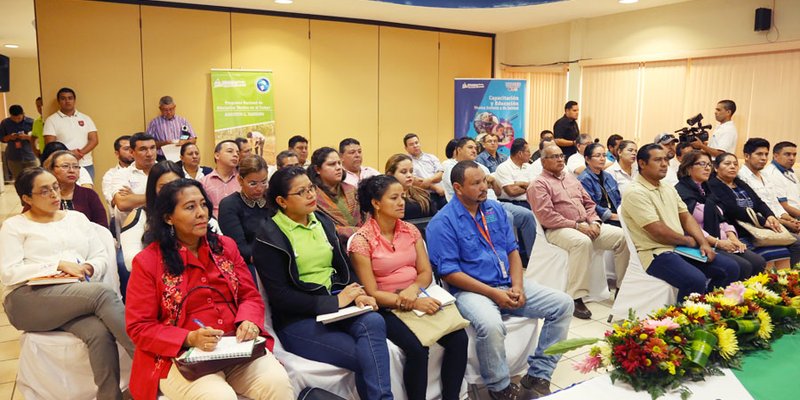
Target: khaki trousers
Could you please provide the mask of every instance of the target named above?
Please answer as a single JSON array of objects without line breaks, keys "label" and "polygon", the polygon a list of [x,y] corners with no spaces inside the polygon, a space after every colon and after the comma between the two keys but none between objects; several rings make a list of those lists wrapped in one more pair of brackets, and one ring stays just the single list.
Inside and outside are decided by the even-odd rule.
[{"label": "khaki trousers", "polygon": [[237,393],[254,400],[288,400],[296,398],[294,391],[286,371],[272,353],[268,354],[250,362],[234,366],[213,374],[206,375],[194,381],[190,381],[185,379],[173,363],[167,377],[161,380],[159,386],[162,393],[171,399],[198,400],[202,399],[213,400],[237,400]]},{"label": "khaki trousers", "polygon": [[621,283],[628,265],[630,255],[627,247],[622,229],[613,225],[603,224],[600,230],[600,234],[595,240],[591,240],[588,236],[573,228],[548,229],[544,232],[548,242],[568,251],[568,280],[565,292],[574,299],[579,299],[589,294],[589,281],[588,268],[592,262],[593,252],[597,250],[614,250],[615,269],[618,285]]}]

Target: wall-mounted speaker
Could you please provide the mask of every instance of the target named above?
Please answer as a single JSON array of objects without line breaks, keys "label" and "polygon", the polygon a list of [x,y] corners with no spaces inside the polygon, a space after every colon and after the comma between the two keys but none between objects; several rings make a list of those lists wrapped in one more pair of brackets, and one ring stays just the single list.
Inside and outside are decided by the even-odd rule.
[{"label": "wall-mounted speaker", "polygon": [[772,23],[772,10],[768,8],[757,8],[755,11],[755,16],[754,31],[767,31],[771,29]]},{"label": "wall-mounted speaker", "polygon": [[0,92],[10,92],[10,61],[9,57],[0,54]]}]

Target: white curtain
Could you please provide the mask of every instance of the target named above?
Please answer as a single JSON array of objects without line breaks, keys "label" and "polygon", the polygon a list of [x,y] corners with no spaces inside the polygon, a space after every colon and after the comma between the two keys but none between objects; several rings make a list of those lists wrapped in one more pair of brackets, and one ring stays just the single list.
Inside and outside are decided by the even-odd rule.
[{"label": "white curtain", "polygon": [[579,124],[581,133],[588,133],[605,143],[606,138],[613,134],[619,134],[626,138],[638,138],[639,110],[641,77],[639,64],[623,64],[606,66],[586,67],[582,70]]},{"label": "white curtain", "polygon": [[502,70],[500,77],[510,79],[527,79],[529,90],[527,122],[528,131],[526,136],[531,144],[538,144],[539,133],[543,130],[551,130],[555,121],[563,115],[563,107],[567,100],[567,76],[566,71],[535,71],[525,72]]}]

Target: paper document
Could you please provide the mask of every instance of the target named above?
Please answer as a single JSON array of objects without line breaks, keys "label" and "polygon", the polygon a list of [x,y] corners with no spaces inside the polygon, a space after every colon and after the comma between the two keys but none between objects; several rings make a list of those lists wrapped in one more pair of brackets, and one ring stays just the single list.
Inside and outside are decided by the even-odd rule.
[{"label": "paper document", "polygon": [[213,351],[205,351],[195,347],[191,348],[182,354],[178,359],[191,363],[214,360],[234,358],[246,358],[251,357],[256,341],[261,342],[266,339],[260,336],[253,340],[238,342],[235,336],[222,336],[216,347]]},{"label": "paper document", "polygon": [[[419,295],[420,298],[425,297],[431,297],[437,300],[441,303],[441,308],[455,303],[456,301],[455,297],[446,290],[437,284],[433,283],[427,288]],[[414,312],[417,316],[422,316],[426,314],[421,311],[415,309]]]},{"label": "paper document", "polygon": [[333,313],[323,314],[316,316],[316,321],[325,324],[327,324],[335,322],[355,316],[363,314],[367,312],[373,311],[372,306],[357,307],[359,306],[352,306],[343,308]]}]

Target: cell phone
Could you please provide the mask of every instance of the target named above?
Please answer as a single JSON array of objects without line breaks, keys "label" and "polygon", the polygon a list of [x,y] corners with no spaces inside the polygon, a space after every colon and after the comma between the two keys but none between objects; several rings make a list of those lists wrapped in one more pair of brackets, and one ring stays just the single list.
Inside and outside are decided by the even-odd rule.
[{"label": "cell phone", "polygon": [[180,136],[180,140],[188,140],[190,138],[190,134],[187,132],[182,132]]}]

